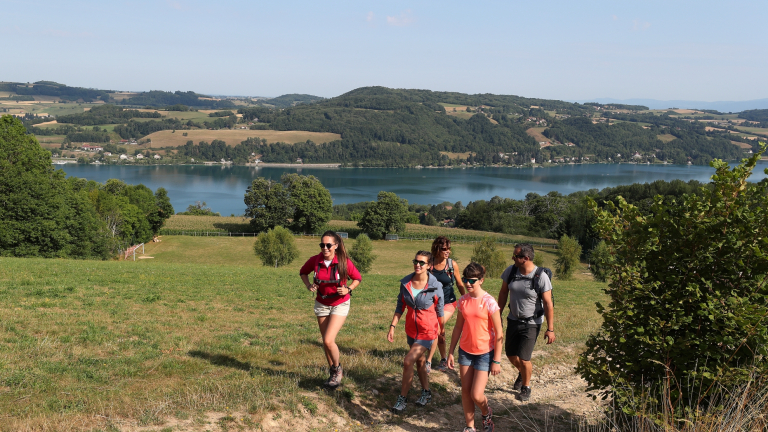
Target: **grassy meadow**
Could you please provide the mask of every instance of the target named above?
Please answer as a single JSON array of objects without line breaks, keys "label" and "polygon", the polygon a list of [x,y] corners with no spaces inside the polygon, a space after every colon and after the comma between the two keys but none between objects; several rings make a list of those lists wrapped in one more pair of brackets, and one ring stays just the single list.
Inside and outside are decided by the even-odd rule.
[{"label": "grassy meadow", "polygon": [[[2,258],[0,266],[0,431],[49,431],[184,430],[180,424],[201,430],[267,430],[284,415],[311,425],[299,430],[333,430],[331,424],[344,425],[343,430],[374,430],[400,420],[384,414],[397,393],[402,357],[406,351],[404,331],[399,327],[394,345],[385,341],[400,278],[412,270],[410,260],[416,250],[428,248],[430,241],[373,242],[378,259],[354,296],[351,313],[338,338],[346,374],[343,389],[329,394],[320,388],[328,373],[312,308],[314,298],[304,289],[297,272],[304,260],[318,251],[316,238],[297,238],[301,256],[291,265],[278,269],[263,267],[252,252],[254,238],[167,236],[147,246],[144,260],[107,262]],[[601,286],[583,271],[572,281],[555,281],[558,342],[550,347],[539,343],[535,364],[572,363],[589,333],[601,323],[593,303],[601,297]],[[435,401],[426,412],[456,403],[456,395],[435,383]],[[454,245],[459,264],[467,262],[473,251],[471,243]],[[496,296],[501,282],[489,279],[484,288]],[[551,265],[555,255],[544,251],[545,264]],[[503,246],[509,259],[510,246]]]},{"label": "grassy meadow", "polygon": [[277,142],[294,143],[310,140],[319,144],[341,139],[340,135],[332,133],[318,132],[292,131],[258,130],[240,129],[230,130],[226,129],[216,130],[196,130],[173,131],[169,130],[160,131],[147,135],[144,139],[151,139],[153,145],[159,145],[165,147],[176,147],[185,145],[188,140],[195,142],[204,141],[211,142],[216,139],[225,141],[229,145],[233,146],[251,137],[257,137],[266,140],[271,143]]}]

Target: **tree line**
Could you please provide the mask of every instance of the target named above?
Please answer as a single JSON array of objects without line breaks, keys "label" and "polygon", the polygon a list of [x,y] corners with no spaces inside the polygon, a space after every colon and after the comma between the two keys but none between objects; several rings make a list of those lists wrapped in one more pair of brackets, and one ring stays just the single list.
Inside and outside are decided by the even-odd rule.
[{"label": "tree line", "polygon": [[158,112],[145,112],[129,109],[125,109],[116,105],[108,104],[98,106],[94,106],[87,112],[65,115],[60,115],[56,118],[58,123],[66,123],[87,126],[110,124],[123,123],[133,118],[160,118],[163,116]]},{"label": "tree line", "polygon": [[142,106],[151,106],[158,107],[165,106],[184,105],[190,107],[198,107],[210,109],[229,108],[233,108],[236,106],[231,101],[223,100],[216,100],[208,99],[207,96],[190,91],[186,92],[178,91],[174,92],[158,91],[150,91],[140,93],[135,96],[124,99],[118,103],[125,105]]}]

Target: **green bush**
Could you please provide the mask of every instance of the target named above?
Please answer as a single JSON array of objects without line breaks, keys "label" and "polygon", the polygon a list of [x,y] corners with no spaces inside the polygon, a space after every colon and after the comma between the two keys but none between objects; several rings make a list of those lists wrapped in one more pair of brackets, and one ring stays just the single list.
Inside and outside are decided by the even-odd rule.
[{"label": "green bush", "polygon": [[377,201],[368,205],[361,219],[358,223],[358,227],[360,228],[373,239],[381,239],[385,238],[386,234],[393,233],[401,234],[405,232],[405,225],[409,217],[408,205],[408,201],[399,197],[395,193],[382,191],[377,195]]},{"label": "green bush", "polygon": [[507,266],[503,251],[497,249],[497,241],[491,237],[485,237],[473,250],[473,254],[471,258],[471,262],[476,262],[484,266],[486,270],[486,278],[495,278],[500,276]]},{"label": "green bush", "polygon": [[601,282],[605,282],[607,279],[608,266],[610,265],[611,255],[605,241],[600,241],[596,246],[589,254],[590,271],[592,272],[594,279]]},{"label": "green bush", "polygon": [[563,235],[558,243],[557,257],[555,261],[555,269],[557,277],[564,280],[568,280],[572,277],[580,262],[580,257],[582,249],[577,240],[567,235]]},{"label": "green bush", "polygon": [[649,215],[644,215],[634,206],[619,198],[618,208],[610,202],[606,209],[599,209],[593,200],[590,205],[596,217],[595,227],[613,256],[607,267],[609,305],[597,304],[604,320],[601,330],[588,338],[587,347],[578,362],[577,370],[588,383],[588,390],[597,390],[614,401],[624,412],[633,414],[643,411],[634,401],[664,401],[664,407],[653,420],[667,424],[685,416],[710,407],[712,394],[719,388],[734,389],[754,376],[766,376],[768,370],[768,253],[768,182],[751,183],[747,180],[766,147],[761,142],[761,151],[731,170],[725,162],[716,159],[710,165],[717,170],[709,187],[696,194],[686,195],[676,202],[656,196]]},{"label": "green bush", "polygon": [[264,266],[270,266],[279,267],[292,263],[299,255],[299,251],[295,243],[295,239],[290,231],[280,226],[277,226],[258,236],[254,245],[254,250],[256,254],[261,260]]},{"label": "green bush", "polygon": [[371,239],[365,234],[360,234],[357,238],[349,253],[351,259],[359,271],[363,273],[368,273],[372,267],[374,261],[377,257],[373,253],[373,245]]}]

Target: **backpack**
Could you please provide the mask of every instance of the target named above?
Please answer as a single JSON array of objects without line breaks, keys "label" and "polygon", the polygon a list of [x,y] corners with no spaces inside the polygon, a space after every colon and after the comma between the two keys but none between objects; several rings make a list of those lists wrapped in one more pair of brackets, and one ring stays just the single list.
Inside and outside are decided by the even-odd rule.
[{"label": "backpack", "polygon": [[[551,269],[544,267],[537,267],[534,274],[533,280],[531,285],[531,289],[537,290],[538,284],[538,279],[541,275],[543,273],[547,274],[551,284],[553,275]],[[537,291],[539,304],[541,307],[537,307],[538,311],[533,316],[519,320],[520,321],[528,321],[543,316],[544,312],[542,300],[542,293]],[[516,266],[512,266],[512,268],[506,282],[508,287],[514,280],[527,279],[522,277],[517,277],[519,273]],[[554,306],[554,294],[552,289],[551,294],[552,305]]]},{"label": "backpack", "polygon": [[[451,279],[451,285],[455,284],[455,275],[454,271],[453,262],[451,258],[447,258],[446,261],[446,266],[444,270],[449,276]],[[435,270],[433,265],[431,265],[430,272],[430,273]]]}]

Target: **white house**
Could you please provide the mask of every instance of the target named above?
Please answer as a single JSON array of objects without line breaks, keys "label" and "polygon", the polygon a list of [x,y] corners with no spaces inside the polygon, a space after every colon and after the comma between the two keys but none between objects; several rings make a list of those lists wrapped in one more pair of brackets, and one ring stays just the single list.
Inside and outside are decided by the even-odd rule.
[{"label": "white house", "polygon": [[162,159],[161,158],[161,156],[157,154],[156,154],[152,157],[156,160]]},{"label": "white house", "polygon": [[140,153],[136,155],[136,159],[142,159],[145,157]]},{"label": "white house", "polygon": [[127,160],[128,158],[129,157],[125,154],[121,154],[119,157],[119,159],[123,160]]}]

